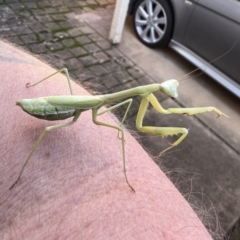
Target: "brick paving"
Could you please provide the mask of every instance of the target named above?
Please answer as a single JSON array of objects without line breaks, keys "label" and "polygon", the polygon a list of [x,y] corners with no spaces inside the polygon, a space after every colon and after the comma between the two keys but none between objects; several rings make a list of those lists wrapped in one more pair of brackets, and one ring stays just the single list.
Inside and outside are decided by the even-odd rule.
[{"label": "brick paving", "polygon": [[[51,65],[57,69],[67,67],[72,77],[78,82],[88,87],[93,88],[94,92],[99,92],[108,93],[122,90],[140,85],[139,78],[143,84],[142,77],[145,76],[144,81],[146,84],[154,82],[130,60],[125,57],[118,49],[107,41],[109,29],[98,29],[98,33],[87,21],[79,21],[78,17],[83,14],[97,11],[102,12],[104,16],[108,15],[108,19],[111,19],[115,3],[115,0],[85,0],[81,1],[65,0],[61,1],[55,0],[46,1],[42,0],[0,0],[0,36],[6,39],[10,42],[14,43],[35,54],[39,55]],[[131,111],[130,117],[136,114],[137,109]],[[124,109],[119,109],[117,113],[121,113]]]}]

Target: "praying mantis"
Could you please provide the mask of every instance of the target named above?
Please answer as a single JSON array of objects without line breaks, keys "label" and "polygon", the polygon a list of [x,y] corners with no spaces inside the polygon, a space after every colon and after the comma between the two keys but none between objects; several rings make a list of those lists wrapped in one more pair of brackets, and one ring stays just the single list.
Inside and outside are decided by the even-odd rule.
[{"label": "praying mantis", "polygon": [[[11,189],[16,185],[33,154],[42,140],[47,132],[69,126],[75,123],[79,118],[82,112],[89,110],[92,110],[92,121],[97,125],[103,126],[115,129],[121,134],[122,155],[123,165],[123,170],[126,182],[133,192],[135,191],[129,182],[126,170],[125,145],[125,140],[123,126],[124,121],[131,106],[133,100],[132,97],[139,96],[142,98],[138,111],[136,121],[136,128],[141,132],[159,136],[182,135],[173,143],[169,143],[170,146],[161,152],[160,155],[181,143],[187,135],[189,131],[185,128],[173,127],[143,126],[143,120],[149,104],[150,103],[156,111],[162,114],[183,114],[192,115],[214,111],[220,116],[222,115],[227,116],[215,107],[180,108],[174,108],[164,109],[154,95],[155,92],[161,92],[169,97],[174,98],[178,97],[177,88],[179,83],[176,79],[168,80],[162,83],[156,83],[137,87],[115,93],[109,94],[90,96],[74,96],[67,68],[64,68],[59,70],[47,77],[31,85],[27,83],[27,87],[32,87],[50,78],[58,73],[64,72],[67,79],[71,95],[42,97],[30,99],[22,99],[17,101],[16,105],[20,106],[25,112],[37,118],[51,121],[62,120],[73,117],[71,121],[56,125],[49,126],[44,129],[33,146],[27,158],[24,163],[20,172],[16,180],[9,189]],[[99,121],[97,117],[105,113],[124,105],[127,104],[127,108],[120,124],[116,126]],[[101,111],[100,108],[109,104],[116,104]]]}]

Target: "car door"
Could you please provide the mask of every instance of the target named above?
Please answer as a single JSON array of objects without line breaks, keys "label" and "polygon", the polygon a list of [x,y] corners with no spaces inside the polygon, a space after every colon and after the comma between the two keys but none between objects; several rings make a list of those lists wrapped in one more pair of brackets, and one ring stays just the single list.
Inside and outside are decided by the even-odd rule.
[{"label": "car door", "polygon": [[240,84],[240,2],[236,0],[197,0],[199,1],[192,0],[192,2],[195,6],[184,35],[183,42],[184,45],[191,50],[207,61],[211,61],[225,53],[236,43],[233,49],[223,57],[213,63],[214,66],[232,79]]}]

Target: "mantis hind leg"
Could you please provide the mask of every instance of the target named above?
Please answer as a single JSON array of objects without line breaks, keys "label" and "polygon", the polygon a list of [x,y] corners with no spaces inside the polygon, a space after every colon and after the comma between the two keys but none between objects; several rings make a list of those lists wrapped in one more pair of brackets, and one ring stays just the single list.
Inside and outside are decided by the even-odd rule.
[{"label": "mantis hind leg", "polygon": [[[126,116],[127,110],[122,121],[120,125],[118,126],[116,126],[102,122],[101,122],[97,120],[97,116],[98,116],[106,112],[110,111],[115,108],[119,107],[120,105],[124,104],[123,102],[121,103],[107,109],[102,112],[98,113],[98,109],[93,109],[92,112],[92,119],[95,124],[111,128],[118,130],[120,132],[121,132],[122,137],[121,138],[122,145],[123,161],[123,170],[125,178],[126,181],[128,185],[131,189],[131,190],[135,192],[134,188],[130,185],[126,172],[126,168],[125,151],[125,141],[124,132],[122,126],[122,124]],[[129,100],[124,101],[125,103],[128,102],[130,103],[128,104],[131,105],[132,99],[127,99]],[[129,109],[130,106],[127,108]]]},{"label": "mantis hind leg", "polygon": [[25,86],[29,87],[27,88],[35,86],[40,83],[46,80],[59,73],[63,72],[67,75],[66,76],[68,83],[71,95],[74,95],[72,88],[72,87],[69,75],[67,68],[63,68],[57,71],[45,78],[33,84],[26,83],[28,84]]},{"label": "mantis hind leg", "polygon": [[76,122],[79,117],[81,113],[80,111],[76,111],[75,115],[72,121],[65,123],[57,125],[46,127],[42,132],[35,143],[30,152],[27,158],[24,163],[16,181],[15,181],[9,189],[11,189],[16,185],[20,178],[26,166],[30,160],[33,154],[42,140],[46,134],[46,133],[51,131],[57,129],[69,126]]}]

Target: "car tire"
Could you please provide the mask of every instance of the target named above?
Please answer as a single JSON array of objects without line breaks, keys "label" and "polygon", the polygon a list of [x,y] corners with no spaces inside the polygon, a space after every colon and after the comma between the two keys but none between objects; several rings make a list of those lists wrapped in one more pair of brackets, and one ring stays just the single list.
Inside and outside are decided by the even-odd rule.
[{"label": "car tire", "polygon": [[[134,30],[139,40],[145,45],[151,48],[157,48],[162,47],[166,45],[170,42],[172,35],[173,29],[174,17],[171,5],[167,0],[139,0],[136,4],[134,9],[133,16],[133,22]],[[148,7],[147,5],[148,2]]]}]

